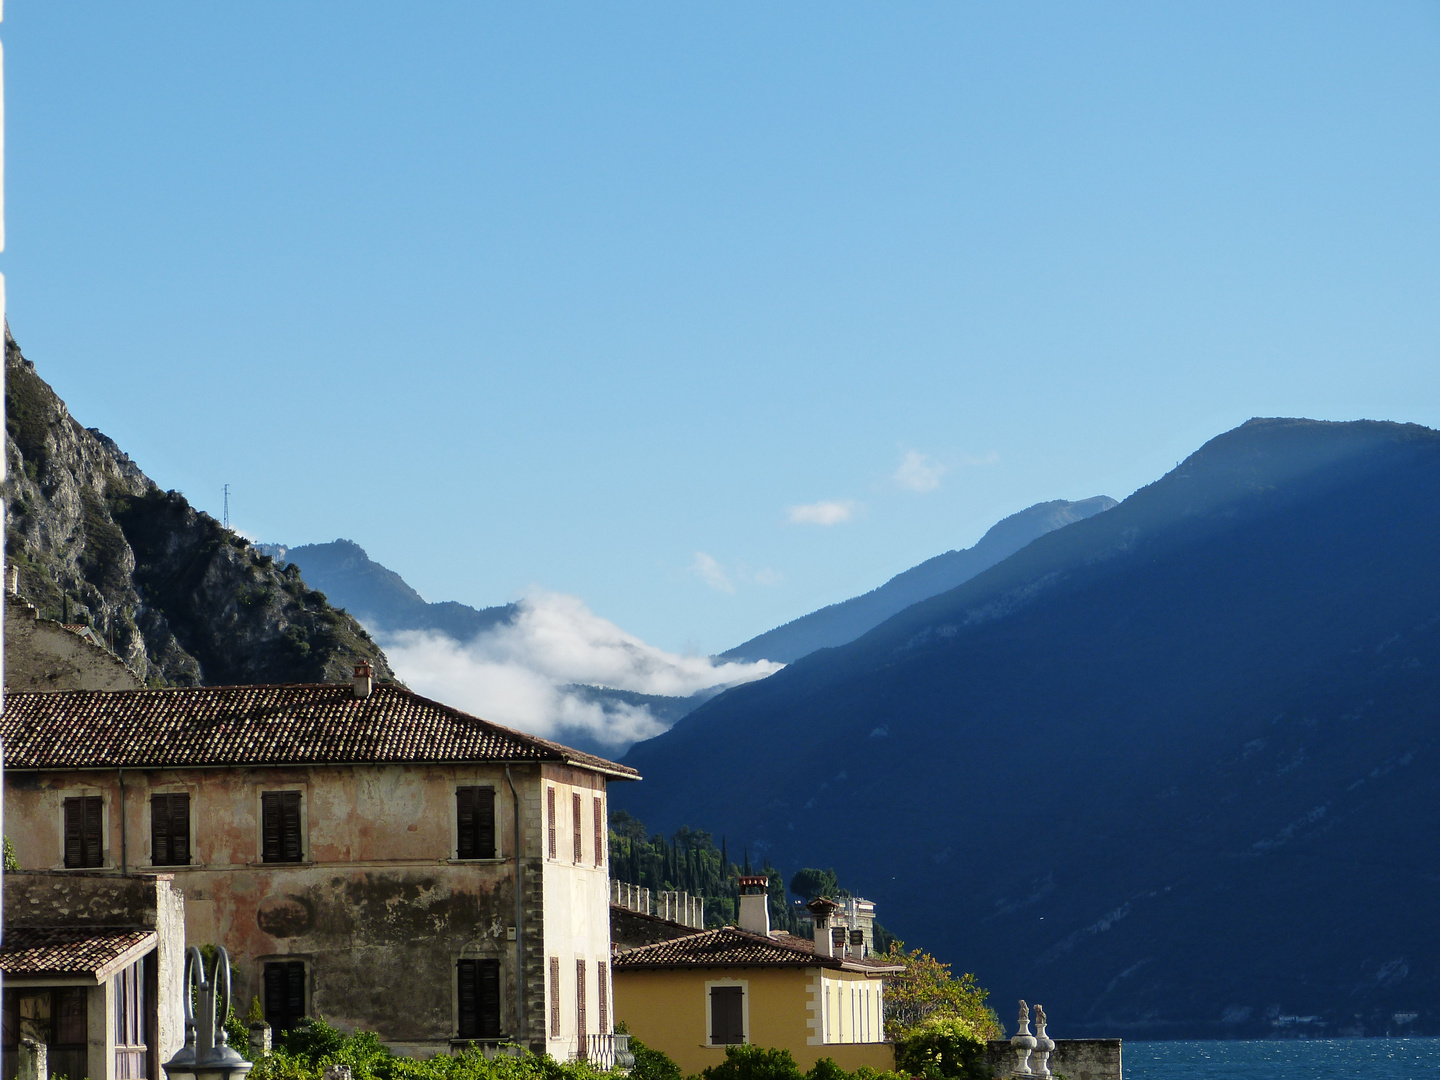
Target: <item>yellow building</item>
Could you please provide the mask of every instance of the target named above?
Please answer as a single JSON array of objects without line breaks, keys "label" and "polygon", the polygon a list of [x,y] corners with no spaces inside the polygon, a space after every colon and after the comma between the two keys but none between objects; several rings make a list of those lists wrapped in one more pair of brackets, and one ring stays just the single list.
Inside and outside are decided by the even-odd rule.
[{"label": "yellow building", "polygon": [[726,928],[689,934],[618,953],[612,964],[616,1019],[644,1043],[671,1056],[687,1076],[723,1061],[727,1045],[750,1044],[789,1050],[801,1068],[807,1070],[818,1060],[829,1056],[848,1072],[865,1065],[880,1070],[894,1069],[894,1045],[883,1041],[884,977],[902,969],[866,955],[862,936],[828,924],[836,905],[824,900],[811,905],[817,919],[815,941],[769,930],[761,879],[744,878],[741,905],[741,929]]}]

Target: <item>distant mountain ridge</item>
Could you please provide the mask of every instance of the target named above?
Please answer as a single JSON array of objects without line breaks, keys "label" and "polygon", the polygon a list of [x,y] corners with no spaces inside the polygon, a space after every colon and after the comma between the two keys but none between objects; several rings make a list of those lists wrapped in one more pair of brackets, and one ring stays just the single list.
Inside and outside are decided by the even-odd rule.
[{"label": "distant mountain ridge", "polygon": [[1440,1034],[1440,944],[1416,922],[1440,878],[1439,791],[1440,589],[1435,540],[1440,534],[1440,433],[1411,424],[1256,419],[1207,443],[1165,476],[1108,511],[1046,535],[956,588],[911,606],[851,643],[810,654],[765,680],[728,691],[624,756],[647,780],[614,793],[612,803],[663,831],[696,821],[787,866],[829,865],[875,900],[888,927],[977,976],[1000,1000],[1041,999],[1066,1034],[1162,1038]]},{"label": "distant mountain ridge", "polygon": [[945,552],[899,574],[872,591],[817,610],[760,635],[722,654],[725,659],[746,660],[768,659],[788,663],[819,649],[842,645],[853,640],[909,606],[956,587],[1049,532],[1114,507],[1117,501],[1105,495],[1073,502],[1061,500],[1040,503],[1000,520],[971,548]]},{"label": "distant mountain ridge", "polygon": [[372,559],[360,545],[351,540],[339,539],[332,542],[291,547],[276,543],[256,545],[280,564],[295,563],[306,581],[374,629],[389,632],[409,630],[432,630],[465,643],[484,631],[513,620],[518,608],[513,604],[478,609],[455,601],[428,602],[397,573]]}]

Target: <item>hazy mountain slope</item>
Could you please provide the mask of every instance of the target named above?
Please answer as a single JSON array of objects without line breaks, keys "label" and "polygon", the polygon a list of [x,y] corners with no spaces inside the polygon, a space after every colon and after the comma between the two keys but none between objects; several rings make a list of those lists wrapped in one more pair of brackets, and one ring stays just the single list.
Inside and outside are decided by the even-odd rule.
[{"label": "hazy mountain slope", "polygon": [[1432,778],[1440,763],[1440,577],[1434,560],[1440,527],[1440,434],[1412,425],[1256,420],[1210,442],[1171,473],[1110,511],[1048,535],[956,589],[912,607],[851,644],[804,658],[765,681],[727,692],[626,756],[647,778],[612,797],[654,828],[694,822],[782,861],[829,866],[874,896],[887,927],[978,974],[1003,1002],[1021,996],[1045,1002],[1056,1033],[1140,1036],[1440,1032],[1440,945],[1418,920],[1440,878],[1440,788]]},{"label": "hazy mountain slope", "polygon": [[1027,545],[1037,537],[1115,506],[1115,500],[1103,495],[1075,502],[1059,500],[1037,504],[999,521],[971,548],[946,552],[905,571],[870,592],[818,610],[751,639],[721,655],[727,659],[770,659],[788,663],[821,648],[846,644],[914,603],[954,588]]},{"label": "hazy mountain slope", "polygon": [[464,643],[487,629],[514,619],[516,604],[477,609],[454,601],[428,603],[395,572],[371,559],[363,548],[351,540],[338,539],[333,542],[292,547],[276,544],[260,545],[261,549],[283,563],[297,564],[304,580],[375,629],[390,632],[406,630],[434,630]]},{"label": "hazy mountain slope", "polygon": [[108,437],[78,424],[13,341],[6,329],[6,560],[19,570],[19,593],[49,617],[88,622],[140,678],[153,683],[218,684],[347,680],[357,659],[370,660],[381,678],[393,678],[383,654],[361,627],[303,584],[297,572],[284,573],[237,535],[191,507],[177,492],[162,492]]}]

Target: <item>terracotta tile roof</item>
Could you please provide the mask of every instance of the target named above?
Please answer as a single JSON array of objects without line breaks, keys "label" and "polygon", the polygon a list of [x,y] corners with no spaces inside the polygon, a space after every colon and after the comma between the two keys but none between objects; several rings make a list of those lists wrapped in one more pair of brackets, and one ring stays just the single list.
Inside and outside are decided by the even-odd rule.
[{"label": "terracotta tile roof", "polygon": [[527,734],[496,725],[390,684],[377,685],[368,698],[356,698],[350,683],[301,684],[7,694],[0,726],[7,770],[99,767],[151,767],[503,761],[548,761],[566,763],[624,779],[639,779],[637,770]]},{"label": "terracotta tile roof", "polygon": [[612,961],[615,971],[683,967],[811,967],[818,966],[883,973],[902,969],[870,958],[862,960],[816,956],[812,940],[793,936],[769,937],[728,927],[693,934],[636,948],[617,954]]},{"label": "terracotta tile roof", "polygon": [[157,938],[154,930],[95,927],[6,927],[0,954],[0,970],[9,976],[89,974],[101,979],[153,948]]}]

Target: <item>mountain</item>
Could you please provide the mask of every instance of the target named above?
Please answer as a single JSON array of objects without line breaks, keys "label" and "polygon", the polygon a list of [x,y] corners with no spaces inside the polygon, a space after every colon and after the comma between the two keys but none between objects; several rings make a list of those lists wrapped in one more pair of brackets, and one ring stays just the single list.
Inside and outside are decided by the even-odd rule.
[{"label": "mountain", "polygon": [[1000,1002],[1040,999],[1053,1019],[1051,1034],[1145,1038],[1440,1033],[1440,945],[1424,920],[1440,876],[1440,729],[1435,716],[1440,694],[1440,433],[1410,424],[1254,420],[1209,442],[1163,478],[1106,512],[1048,534],[957,588],[912,606],[848,645],[811,654],[764,681],[727,691],[625,756],[646,781],[614,790],[612,803],[660,830],[696,824],[789,867],[828,866],[872,899],[890,929],[978,976]]},{"label": "mountain", "polygon": [[349,680],[354,662],[369,660],[379,678],[394,679],[384,655],[360,625],[303,584],[297,572],[283,572],[244,539],[190,506],[180,493],[160,490],[116,444],[97,430],[82,428],[16,344],[5,328],[6,477],[2,488],[7,509],[6,562],[18,571],[20,595],[49,618],[88,624],[142,681],[152,684],[202,685]]},{"label": "mountain", "polygon": [[519,608],[514,604],[477,609],[454,601],[428,603],[399,574],[370,559],[365,550],[352,540],[338,539],[333,542],[289,547],[279,544],[263,544],[258,547],[282,565],[288,563],[297,566],[304,580],[377,631],[432,630],[464,643],[482,632],[513,620]]},{"label": "mountain", "polygon": [[788,663],[821,648],[839,646],[855,639],[907,607],[959,585],[1022,548],[1041,535],[1116,506],[1114,499],[1098,496],[1076,502],[1059,500],[1037,504],[999,521],[971,548],[946,552],[905,571],[870,592],[818,610],[762,634],[722,654],[725,659],[752,660],[768,659]]}]

